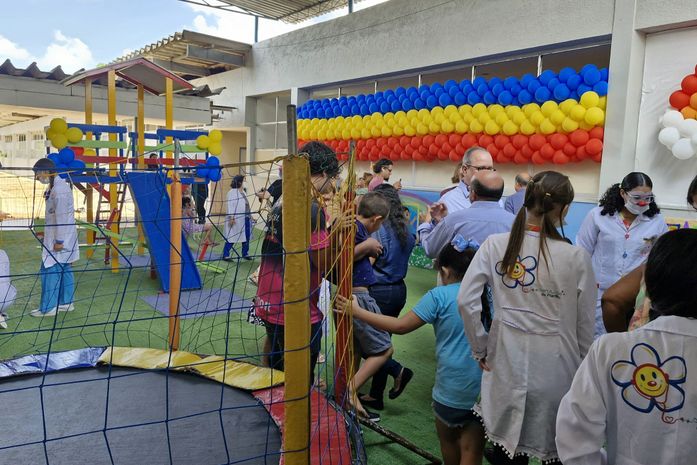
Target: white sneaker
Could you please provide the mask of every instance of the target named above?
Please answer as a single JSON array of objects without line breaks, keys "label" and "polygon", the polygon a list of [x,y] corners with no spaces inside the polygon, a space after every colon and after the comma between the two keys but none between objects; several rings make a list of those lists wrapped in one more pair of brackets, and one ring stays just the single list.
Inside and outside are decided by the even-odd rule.
[{"label": "white sneaker", "polygon": [[0,315],[0,328],[5,329],[9,328],[8,327],[8,325],[6,321],[6,316],[1,314]]},{"label": "white sneaker", "polygon": [[47,312],[41,312],[41,310],[40,309],[36,309],[30,312],[30,316],[39,318],[47,316],[55,316],[58,309],[54,307],[54,308]]},{"label": "white sneaker", "polygon": [[74,304],[72,303],[68,304],[60,305],[58,307],[58,312],[72,312],[74,309]]}]

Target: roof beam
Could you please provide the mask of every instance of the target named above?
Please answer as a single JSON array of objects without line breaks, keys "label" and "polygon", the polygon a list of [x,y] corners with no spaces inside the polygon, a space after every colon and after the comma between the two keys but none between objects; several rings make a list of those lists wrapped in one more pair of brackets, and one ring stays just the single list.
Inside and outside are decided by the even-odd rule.
[{"label": "roof beam", "polygon": [[202,77],[209,76],[211,73],[209,69],[201,66],[196,66],[178,63],[170,60],[153,59],[154,63],[174,73]]},{"label": "roof beam", "polygon": [[196,59],[238,67],[244,66],[244,57],[227,53],[214,49],[200,47],[188,44],[187,49],[186,57]]}]

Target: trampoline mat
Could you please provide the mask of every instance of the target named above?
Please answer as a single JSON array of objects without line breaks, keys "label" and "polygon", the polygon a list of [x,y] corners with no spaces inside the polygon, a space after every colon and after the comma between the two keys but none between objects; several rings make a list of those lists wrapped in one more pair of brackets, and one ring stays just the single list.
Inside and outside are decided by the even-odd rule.
[{"label": "trampoline mat", "polygon": [[[182,373],[119,368],[98,367],[87,369],[65,370],[46,374],[44,386],[40,391],[43,375],[26,375],[0,380],[0,464],[27,465],[161,465],[173,464],[190,465],[217,465],[230,463],[275,465],[279,463],[281,442],[279,429],[265,409],[250,393],[223,385],[198,376]],[[44,418],[46,431],[46,461],[44,449]]]}]

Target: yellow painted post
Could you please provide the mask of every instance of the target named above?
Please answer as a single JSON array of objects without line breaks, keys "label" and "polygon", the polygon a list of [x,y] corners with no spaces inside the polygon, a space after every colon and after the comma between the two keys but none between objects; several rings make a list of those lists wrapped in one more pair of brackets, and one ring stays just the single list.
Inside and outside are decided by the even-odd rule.
[{"label": "yellow painted post", "polygon": [[[144,116],[144,88],[142,84],[137,84],[137,115],[136,122],[137,126],[136,130],[138,134],[137,144],[138,164],[138,170],[145,170],[145,142],[144,133],[145,129]],[[142,224],[138,221],[138,255],[145,255],[144,246],[145,238]]]},{"label": "yellow painted post", "polygon": [[178,350],[180,339],[179,303],[181,286],[181,281],[182,273],[181,269],[182,231],[182,208],[181,185],[177,172],[174,169],[172,172],[170,222],[170,237],[171,243],[170,254],[169,277],[170,282],[169,291],[169,342],[171,350]]},{"label": "yellow painted post", "polygon": [[[110,240],[112,245],[110,253],[110,260],[112,272],[118,272],[119,268],[118,245],[119,224],[120,218],[114,215],[118,209],[117,202],[118,192],[117,194],[118,186],[114,183],[110,183],[109,188],[109,200],[112,220],[110,229],[113,234]],[[117,124],[116,117],[116,74],[114,70],[110,70],[107,75],[108,79],[108,124],[114,126]],[[109,148],[109,175],[112,177],[117,176],[117,164],[113,163],[113,159],[117,157],[117,148]],[[109,142],[117,142],[117,135],[114,133],[109,133]]]},{"label": "yellow painted post", "polygon": [[[172,79],[167,77],[165,80],[166,85],[165,102],[165,128],[169,130],[173,130],[173,83]],[[168,158],[172,158],[174,154],[170,146],[166,152]],[[167,137],[165,142],[171,145],[173,141],[172,137]]]},{"label": "yellow painted post", "polygon": [[[89,125],[93,124],[92,95],[92,78],[87,78],[84,83],[85,89],[85,124]],[[88,183],[85,192],[86,199],[87,219],[87,223],[94,224],[94,206],[93,189]],[[87,229],[86,234],[87,244],[90,246],[94,244],[96,235],[94,231]],[[89,260],[94,254],[94,247],[88,247],[86,255]],[[92,140],[92,132],[87,132],[86,136],[86,140]]]}]

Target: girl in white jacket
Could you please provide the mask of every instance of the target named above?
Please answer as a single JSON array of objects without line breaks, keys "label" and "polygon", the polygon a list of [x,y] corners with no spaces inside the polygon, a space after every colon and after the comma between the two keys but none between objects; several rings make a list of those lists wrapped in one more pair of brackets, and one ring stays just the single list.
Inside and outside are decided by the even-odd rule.
[{"label": "girl in white jacket", "polygon": [[654,320],[638,329],[627,333],[613,333],[602,336],[595,342],[575,375],[571,388],[561,402],[557,420],[557,444],[559,455],[565,465],[597,465],[603,463],[614,465],[662,465],[693,464],[697,462],[697,314],[697,230],[681,229],[666,234],[659,238],[649,255],[645,273],[646,290],[651,302]]},{"label": "girl in white jacket", "polygon": [[[555,421],[560,400],[568,390],[575,373],[592,342],[593,337],[596,282],[588,253],[582,249],[568,244],[555,228],[561,225],[574,196],[573,188],[567,177],[557,172],[539,172],[528,185],[523,207],[518,213],[510,233],[492,235],[484,243],[474,258],[462,282],[458,297],[458,305],[473,355],[484,371],[481,388],[481,401],[473,408],[481,417],[489,440],[495,444],[494,455],[488,460],[493,464],[528,464],[528,455],[549,463],[557,463],[558,459],[555,443]],[[486,284],[492,288],[494,315],[490,332],[486,332],[481,321],[481,294]]]}]

